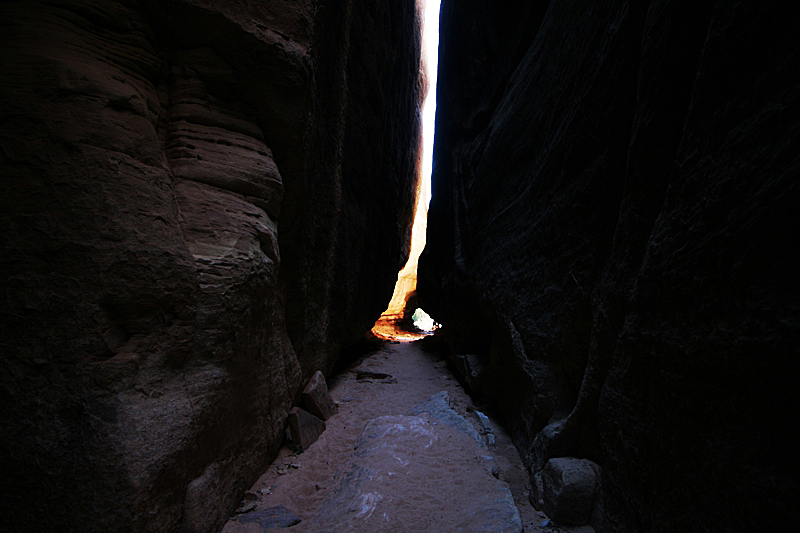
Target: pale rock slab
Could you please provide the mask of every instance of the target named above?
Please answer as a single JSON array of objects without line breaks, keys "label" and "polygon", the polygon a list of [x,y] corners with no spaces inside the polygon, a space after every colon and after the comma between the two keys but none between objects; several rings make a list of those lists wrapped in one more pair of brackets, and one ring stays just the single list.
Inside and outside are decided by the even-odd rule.
[{"label": "pale rock slab", "polygon": [[363,532],[412,530],[510,533],[520,533],[522,529],[520,517],[507,484],[496,479],[483,467],[483,449],[477,440],[444,422],[418,416],[393,415],[378,417],[368,423],[357,443],[350,465],[337,472],[335,479],[341,485],[325,502],[312,520],[308,531],[317,533],[330,532]]}]

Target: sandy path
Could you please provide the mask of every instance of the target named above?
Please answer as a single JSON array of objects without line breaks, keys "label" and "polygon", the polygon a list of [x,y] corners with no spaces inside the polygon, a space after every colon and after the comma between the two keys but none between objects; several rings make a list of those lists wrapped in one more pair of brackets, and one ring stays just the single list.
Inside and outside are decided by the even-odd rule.
[{"label": "sandy path", "polygon": [[[283,505],[302,518],[302,522],[288,529],[294,532],[305,532],[315,514],[338,487],[339,481],[333,479],[336,472],[347,467],[356,444],[368,422],[380,416],[409,414],[414,407],[440,391],[447,391],[451,407],[479,428],[473,409],[472,401],[450,371],[446,362],[436,352],[423,350],[419,343],[386,343],[376,350],[361,357],[345,371],[331,378],[329,388],[334,401],[339,405],[339,413],[327,421],[327,429],[319,439],[303,453],[295,454],[284,446],[278,457],[249,491],[256,496],[256,511]],[[499,479],[508,483],[519,511],[525,532],[559,531],[552,526],[540,527],[547,517],[532,508],[528,500],[528,476],[510,439],[496,420],[492,421],[497,448],[488,452],[493,456],[499,471]],[[246,514],[232,517],[223,529],[224,533],[262,532],[261,527],[253,523],[245,524]],[[388,383],[377,380],[356,380],[355,368],[392,375],[397,383]],[[476,480],[487,473],[480,464],[465,464],[460,476],[474,475]],[[442,449],[441,463],[448,463],[457,450]],[[448,487],[436,487],[436,480],[431,480],[432,485],[425,489],[434,496],[437,491],[447,491]],[[444,531],[431,524],[430,531]],[[398,531],[416,529],[398,526]],[[416,486],[408,488],[409,493],[420,488]]]}]

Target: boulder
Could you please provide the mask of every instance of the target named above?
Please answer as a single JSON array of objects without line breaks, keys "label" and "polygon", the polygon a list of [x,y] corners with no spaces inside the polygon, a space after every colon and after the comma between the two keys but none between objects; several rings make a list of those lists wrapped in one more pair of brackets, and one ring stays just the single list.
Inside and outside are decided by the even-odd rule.
[{"label": "boulder", "polygon": [[301,449],[304,450],[312,445],[326,429],[326,423],[317,417],[298,407],[293,407],[289,415],[288,425],[291,441]]},{"label": "boulder", "polygon": [[536,481],[532,485],[531,500],[535,507],[539,508],[557,523],[565,525],[585,525],[590,520],[600,485],[599,473],[600,469],[598,465],[589,460],[563,457],[551,459],[546,463],[545,469],[535,475]]},{"label": "boulder", "polygon": [[324,376],[321,371],[317,371],[308,383],[302,393],[302,399],[307,411],[314,415],[322,420],[327,420],[332,416],[338,412],[338,407],[330,396]]}]

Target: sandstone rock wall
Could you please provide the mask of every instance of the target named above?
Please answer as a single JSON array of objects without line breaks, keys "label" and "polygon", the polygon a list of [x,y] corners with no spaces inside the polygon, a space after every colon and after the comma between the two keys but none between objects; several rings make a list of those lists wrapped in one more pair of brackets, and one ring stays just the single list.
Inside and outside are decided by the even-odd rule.
[{"label": "sandstone rock wall", "polygon": [[518,446],[533,474],[552,457],[588,457],[602,465],[606,531],[706,531],[787,528],[798,519],[792,501],[799,488],[786,426],[797,398],[790,363],[798,352],[798,259],[793,253],[800,164],[797,136],[800,125],[797,22],[787,3],[676,0],[526,3],[444,0],[442,10],[436,142],[427,247],[420,261],[418,292],[421,306],[443,325],[455,354],[478,363],[470,379],[476,389],[493,397],[506,414]]},{"label": "sandstone rock wall", "polygon": [[415,198],[421,116],[420,38],[416,3],[411,0],[379,2],[362,0],[343,2],[326,2],[317,13],[315,65],[309,131],[304,164],[305,172],[300,180],[287,180],[279,235],[282,255],[281,278],[285,289],[288,330],[306,378],[319,368],[329,372],[342,344],[354,344],[370,329],[390,301],[398,272],[408,259]]},{"label": "sandstone rock wall", "polygon": [[0,460],[3,525],[16,530],[101,531],[213,531],[219,528],[244,491],[278,450],[289,409],[312,372],[331,367],[340,347],[367,331],[387,303],[408,242],[415,175],[419,61],[414,2],[311,1],[260,2],[63,0],[51,2],[6,2],[0,5],[0,164],[3,173],[0,188],[0,283],[3,299],[0,308]]}]

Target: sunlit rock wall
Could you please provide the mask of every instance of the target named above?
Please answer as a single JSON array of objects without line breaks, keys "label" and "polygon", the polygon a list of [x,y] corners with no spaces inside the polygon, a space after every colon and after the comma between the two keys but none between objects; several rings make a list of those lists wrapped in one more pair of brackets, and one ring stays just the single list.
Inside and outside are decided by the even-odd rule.
[{"label": "sunlit rock wall", "polygon": [[217,531],[244,491],[277,452],[290,406],[312,371],[330,368],[340,347],[366,332],[388,302],[397,271],[405,260],[415,179],[419,46],[414,2],[401,2],[91,1],[7,2],[0,5],[0,163],[3,172],[0,187],[0,285],[3,299],[0,308],[0,460],[3,527],[19,531]]},{"label": "sunlit rock wall", "polygon": [[412,231],[411,247],[408,261],[398,274],[391,300],[371,330],[376,336],[389,339],[402,336],[414,338],[417,334],[408,335],[414,327],[412,316],[416,309],[416,288],[418,261],[425,244],[427,218],[428,178],[421,183],[416,206]]},{"label": "sunlit rock wall", "polygon": [[397,275],[408,259],[417,180],[419,138],[421,131],[420,97],[425,84],[420,75],[420,28],[414,0],[327,2],[317,12],[316,54],[309,131],[303,178],[286,183],[279,238],[282,252],[281,277],[285,291],[288,332],[307,378],[318,368],[330,369],[341,345],[357,343],[372,326],[391,299]]},{"label": "sunlit rock wall", "polygon": [[648,2],[501,2],[444,0],[442,13],[436,142],[427,247],[420,261],[418,292],[421,307],[443,324],[458,363],[476,366],[473,387],[494,398],[506,416],[521,454],[533,473],[552,456],[586,457],[601,464],[606,531],[738,531],[767,528],[789,530],[796,521],[797,479],[786,421],[793,420],[797,395],[790,367],[800,348],[796,244],[800,126],[797,22],[788,3],[652,0]]}]

